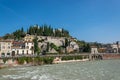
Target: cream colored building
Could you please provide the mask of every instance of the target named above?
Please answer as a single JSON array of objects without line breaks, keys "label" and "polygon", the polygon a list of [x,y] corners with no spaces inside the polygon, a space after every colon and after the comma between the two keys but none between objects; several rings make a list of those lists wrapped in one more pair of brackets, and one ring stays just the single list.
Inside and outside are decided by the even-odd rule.
[{"label": "cream colored building", "polygon": [[3,41],[0,41],[0,57],[4,57],[11,56],[11,51],[12,41],[10,41],[4,40],[5,41],[1,40]]},{"label": "cream colored building", "polygon": [[28,34],[24,37],[24,41],[33,41],[33,40],[35,37],[35,35],[30,35]]},{"label": "cream colored building", "polygon": [[97,47],[93,46],[91,46],[91,54],[97,54],[98,52],[98,51]]},{"label": "cream colored building", "polygon": [[34,45],[34,43],[30,41],[25,41],[27,42],[14,42],[12,48],[12,56],[26,55],[33,55],[34,53],[34,49],[33,51]]}]

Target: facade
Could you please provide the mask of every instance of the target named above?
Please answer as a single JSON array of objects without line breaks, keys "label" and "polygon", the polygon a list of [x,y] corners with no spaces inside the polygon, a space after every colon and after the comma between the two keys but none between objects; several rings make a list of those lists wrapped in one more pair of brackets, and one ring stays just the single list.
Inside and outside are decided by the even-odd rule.
[{"label": "facade", "polygon": [[98,51],[97,47],[93,46],[91,46],[91,54],[97,54],[98,52]]},{"label": "facade", "polygon": [[24,41],[33,41],[33,40],[35,37],[36,36],[27,34],[24,38]]},{"label": "facade", "polygon": [[115,53],[120,53],[120,42],[118,41],[115,43],[111,44],[112,52]]},{"label": "facade", "polygon": [[118,40],[116,43],[108,44],[106,44],[100,48],[98,48],[98,52],[101,53],[120,53],[120,42]]},{"label": "facade", "polygon": [[30,55],[34,54],[34,49],[33,51],[34,47],[34,43],[29,41],[26,42],[22,41],[13,41],[3,40],[5,41],[0,41],[0,57],[9,57],[21,55]]},{"label": "facade", "polygon": [[29,41],[23,42],[24,41],[19,42],[21,41],[15,41],[13,42],[12,51],[12,56],[25,55],[33,55],[34,53],[34,49],[33,51],[34,45],[34,43]]},{"label": "facade", "polygon": [[4,40],[5,41],[1,40],[3,41],[0,41],[0,56],[3,57],[7,56],[11,56],[11,51],[12,41],[10,41]]}]

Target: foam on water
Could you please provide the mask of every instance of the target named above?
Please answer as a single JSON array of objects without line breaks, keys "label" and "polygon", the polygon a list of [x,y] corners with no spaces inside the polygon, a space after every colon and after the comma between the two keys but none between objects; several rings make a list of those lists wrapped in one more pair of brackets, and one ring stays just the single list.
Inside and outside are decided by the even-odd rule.
[{"label": "foam on water", "polygon": [[35,76],[31,77],[31,80],[56,80],[58,79],[53,79],[55,78],[49,75],[44,74],[42,75],[33,75]]},{"label": "foam on water", "polygon": [[[38,66],[27,67],[15,68],[6,69],[0,70],[0,80],[120,80],[120,75],[119,77],[120,69],[120,60],[109,60],[105,61],[97,61],[93,62],[95,61],[80,63],[82,62],[73,63],[57,64],[52,65]],[[107,63],[111,63],[110,65]]]},{"label": "foam on water", "polygon": [[11,71],[16,70],[27,70],[27,68],[10,68],[9,70]]},{"label": "foam on water", "polygon": [[3,78],[10,79],[19,79],[24,78],[24,76],[16,75],[3,75]]},{"label": "foam on water", "polygon": [[41,76],[38,75],[36,75],[31,78],[32,80],[36,80]]}]

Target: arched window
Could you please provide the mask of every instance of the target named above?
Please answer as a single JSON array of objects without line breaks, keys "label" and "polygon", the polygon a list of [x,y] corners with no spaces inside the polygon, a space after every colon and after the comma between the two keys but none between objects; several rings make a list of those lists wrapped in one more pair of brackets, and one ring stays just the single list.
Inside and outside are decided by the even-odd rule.
[{"label": "arched window", "polygon": [[12,56],[15,56],[15,51],[12,51]]},{"label": "arched window", "polygon": [[28,54],[28,49],[27,51],[27,56]]},{"label": "arched window", "polygon": [[17,55],[19,55],[19,50],[17,50]]},{"label": "arched window", "polygon": [[24,50],[22,50],[22,54],[24,55]]}]

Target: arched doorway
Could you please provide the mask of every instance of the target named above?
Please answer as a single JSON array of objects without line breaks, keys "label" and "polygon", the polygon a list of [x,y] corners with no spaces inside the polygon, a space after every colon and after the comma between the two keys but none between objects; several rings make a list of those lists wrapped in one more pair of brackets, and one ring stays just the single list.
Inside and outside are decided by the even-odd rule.
[{"label": "arched doorway", "polygon": [[12,56],[15,56],[15,51],[12,51]]}]

